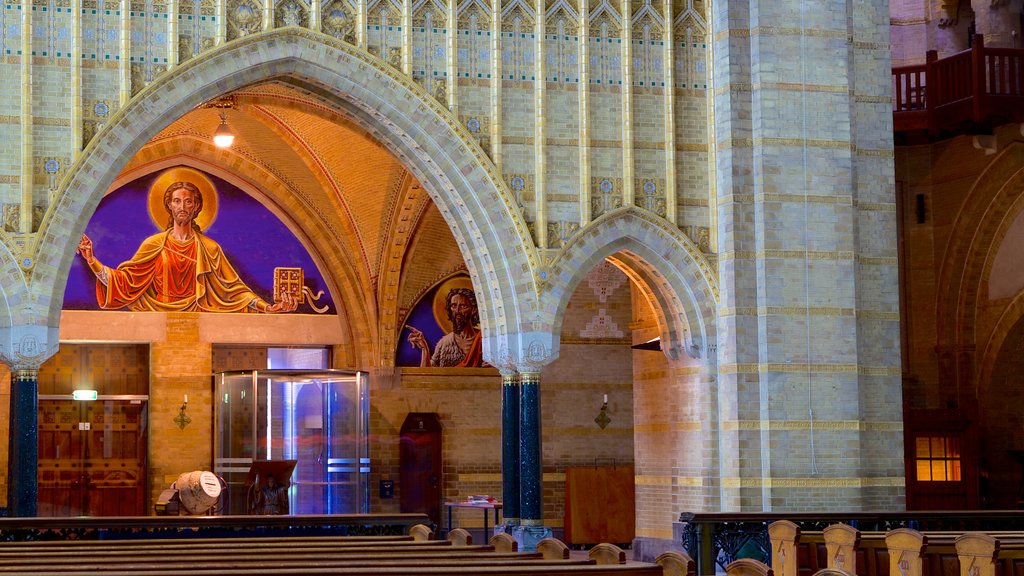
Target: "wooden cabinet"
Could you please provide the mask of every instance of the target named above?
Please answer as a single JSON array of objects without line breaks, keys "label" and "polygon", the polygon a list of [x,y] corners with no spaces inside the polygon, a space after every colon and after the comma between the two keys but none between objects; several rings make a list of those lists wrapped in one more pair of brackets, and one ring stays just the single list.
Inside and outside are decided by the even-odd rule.
[{"label": "wooden cabinet", "polygon": [[564,538],[567,544],[593,544],[605,542],[617,544],[630,544],[635,536],[635,491],[633,467],[580,467],[566,469]]}]

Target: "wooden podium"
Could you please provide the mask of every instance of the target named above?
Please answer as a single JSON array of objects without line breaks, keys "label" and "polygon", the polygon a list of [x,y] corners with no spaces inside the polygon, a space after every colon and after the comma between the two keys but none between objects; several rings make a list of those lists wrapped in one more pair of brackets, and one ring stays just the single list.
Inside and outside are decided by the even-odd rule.
[{"label": "wooden podium", "polygon": [[566,469],[564,538],[567,544],[594,544],[606,542],[616,544],[631,543],[635,536],[635,491],[633,467],[580,467]]}]

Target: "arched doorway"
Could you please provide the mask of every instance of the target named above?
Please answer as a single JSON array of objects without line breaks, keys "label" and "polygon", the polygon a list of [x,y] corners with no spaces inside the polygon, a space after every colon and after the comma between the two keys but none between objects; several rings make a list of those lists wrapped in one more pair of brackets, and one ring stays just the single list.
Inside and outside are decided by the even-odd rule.
[{"label": "arched doorway", "polygon": [[[509,335],[519,335],[536,294],[514,271],[530,270],[536,264],[532,243],[488,160],[435,102],[373,59],[345,45],[282,30],[237,42],[194,60],[160,79],[130,102],[93,141],[58,194],[40,240],[48,262],[37,262],[39,301],[47,303],[49,321],[55,325],[61,314],[60,276],[70,270],[79,233],[111,185],[179,163],[196,167],[235,183],[295,231],[327,278],[339,310],[335,323],[312,330],[328,337],[319,339],[298,321],[287,317],[273,319],[273,326],[255,327],[249,317],[234,321],[235,335],[209,336],[224,327],[205,318],[147,317],[132,334],[118,333],[120,339],[154,343],[154,381],[151,392],[150,421],[164,423],[177,417],[183,386],[197,386],[212,369],[210,352],[201,350],[185,379],[159,359],[168,355],[194,355],[198,347],[223,343],[262,344],[325,343],[334,347],[334,367],[388,368],[395,342],[399,302],[388,299],[390,280],[398,279],[410,250],[395,252],[396,242],[420,225],[433,228],[470,277],[479,294],[484,354],[493,357],[499,349],[519,357],[517,337],[510,346]],[[186,442],[154,434],[150,494],[160,493],[172,465],[202,468],[210,456],[202,449],[184,458],[172,446],[202,446],[211,424],[203,414],[170,434],[191,438]],[[232,151],[215,149],[205,137],[223,110],[239,136]],[[62,325],[74,340],[91,340],[86,325],[78,322]],[[254,50],[269,50],[275,54],[253,68],[245,55]],[[196,415],[213,399],[207,391],[189,397]]]}]

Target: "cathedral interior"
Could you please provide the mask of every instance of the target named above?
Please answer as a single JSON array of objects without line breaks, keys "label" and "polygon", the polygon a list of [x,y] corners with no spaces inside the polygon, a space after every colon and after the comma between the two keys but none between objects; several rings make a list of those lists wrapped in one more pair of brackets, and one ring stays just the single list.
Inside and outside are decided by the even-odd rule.
[{"label": "cathedral interior", "polygon": [[[505,519],[563,532],[567,505],[599,488],[569,481],[580,469],[627,470],[634,541],[671,542],[680,512],[1017,509],[1024,500],[1024,270],[1016,259],[1024,238],[1022,0],[982,3],[897,0],[813,4],[799,0],[466,0],[21,0],[0,5],[0,140],[0,245],[0,416],[1,507],[10,516],[151,515],[161,492],[183,472],[208,469],[224,475],[263,457],[300,460],[296,494],[302,490],[304,458],[326,462],[321,430],[345,430],[347,452],[332,465],[356,485],[352,512],[430,511],[440,523],[440,504],[487,494],[505,502]],[[139,277],[119,275],[141,258],[150,239],[177,233],[168,184],[184,179],[205,190],[194,234],[212,252],[189,256],[186,305],[156,294],[151,305],[110,300]],[[297,384],[253,384],[260,427],[239,464],[226,447],[251,416],[230,420],[224,376],[270,369],[357,373],[360,387],[333,392],[320,376]],[[424,493],[405,469],[404,424],[424,413],[439,427],[431,489]],[[936,74],[952,61],[993,62],[987,74],[1011,79],[999,94],[979,88],[942,107]],[[178,282],[168,252],[160,252],[156,283]],[[465,319],[451,311],[455,286],[467,290]],[[71,399],[76,389],[96,392],[94,403]],[[461,523],[479,522],[477,512],[457,510]],[[453,345],[456,362],[429,353]],[[235,138],[227,147],[213,141],[226,131]]]}]

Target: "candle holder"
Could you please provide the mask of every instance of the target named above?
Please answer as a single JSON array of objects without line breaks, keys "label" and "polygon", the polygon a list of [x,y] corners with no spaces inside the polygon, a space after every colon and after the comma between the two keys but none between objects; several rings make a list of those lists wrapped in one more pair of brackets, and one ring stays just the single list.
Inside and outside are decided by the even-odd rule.
[{"label": "candle holder", "polygon": [[601,429],[604,429],[611,422],[611,418],[607,414],[608,407],[607,396],[605,396],[604,402],[600,409],[599,413],[594,420]]},{"label": "candle holder", "polygon": [[187,394],[183,403],[180,408],[178,415],[174,419],[174,421],[181,430],[184,430],[187,425],[191,423],[192,419],[188,415],[186,412],[187,408]]}]

